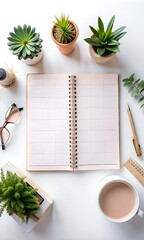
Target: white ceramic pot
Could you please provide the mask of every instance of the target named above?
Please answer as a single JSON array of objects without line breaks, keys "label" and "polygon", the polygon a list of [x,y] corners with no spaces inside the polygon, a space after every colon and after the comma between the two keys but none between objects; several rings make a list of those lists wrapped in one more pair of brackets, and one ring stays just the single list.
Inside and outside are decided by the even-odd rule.
[{"label": "white ceramic pot", "polygon": [[139,198],[138,194],[136,190],[127,180],[122,177],[118,175],[112,175],[103,179],[100,184],[98,190],[98,205],[101,211],[105,217],[113,222],[120,223],[125,222],[129,220],[137,214],[143,218],[144,218],[144,212],[139,209]]},{"label": "white ceramic pot", "polygon": [[42,51],[37,55],[39,56],[32,58],[34,59],[27,58],[26,60],[22,60],[26,63],[24,64],[30,65],[34,65],[38,63],[39,61],[40,63],[40,59],[41,60],[43,55],[43,51]]}]

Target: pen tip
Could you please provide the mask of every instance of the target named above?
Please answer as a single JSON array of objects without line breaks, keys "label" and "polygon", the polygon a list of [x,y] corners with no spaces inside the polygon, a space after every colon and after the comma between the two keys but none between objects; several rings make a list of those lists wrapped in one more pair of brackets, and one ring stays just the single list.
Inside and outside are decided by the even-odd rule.
[{"label": "pen tip", "polygon": [[127,105],[127,110],[130,111],[130,108],[128,104]]}]

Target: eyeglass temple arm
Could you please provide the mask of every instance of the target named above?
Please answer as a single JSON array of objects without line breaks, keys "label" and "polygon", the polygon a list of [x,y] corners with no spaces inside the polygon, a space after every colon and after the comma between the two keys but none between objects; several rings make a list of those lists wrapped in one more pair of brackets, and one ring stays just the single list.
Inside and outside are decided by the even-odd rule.
[{"label": "eyeglass temple arm", "polygon": [[1,145],[2,143],[1,147],[2,145],[2,150],[5,150],[5,145],[3,139],[2,133],[0,134],[1,140]]}]

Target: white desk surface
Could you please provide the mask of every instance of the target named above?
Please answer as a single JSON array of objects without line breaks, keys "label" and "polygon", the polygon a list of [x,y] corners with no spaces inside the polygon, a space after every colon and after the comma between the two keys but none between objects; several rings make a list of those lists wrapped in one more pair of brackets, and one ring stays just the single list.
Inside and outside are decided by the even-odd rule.
[{"label": "white desk surface", "polygon": [[[133,157],[144,166],[144,158],[140,159],[137,158],[131,140],[132,136],[127,114],[127,102],[130,105],[137,128],[138,137],[141,145],[144,149],[144,110],[139,108],[138,104],[129,94],[126,88],[124,88],[121,80],[126,77],[135,72],[136,76],[144,80],[144,29],[143,25],[144,19],[144,4],[143,0],[97,0],[82,1],[56,0],[50,1],[42,0],[39,2],[32,0],[19,1],[17,0],[6,0],[1,2],[0,27],[0,67],[13,67],[17,77],[17,85],[11,88],[7,88],[0,91],[0,124],[2,125],[7,108],[14,102],[19,106],[25,108],[21,113],[21,120],[16,126],[13,132],[11,140],[7,145],[5,151],[0,150],[0,167],[9,160],[24,172],[26,167],[26,74],[31,72],[38,73],[118,73],[120,81],[120,141],[121,163],[123,164],[129,157]],[[123,166],[120,170],[110,171],[96,171],[71,173],[61,172],[28,172],[27,175],[55,199],[53,207],[31,233],[26,234],[14,220],[5,213],[0,219],[0,239],[5,240],[14,239],[27,240],[100,240],[104,239],[109,240],[144,240],[144,220],[135,215],[129,222],[119,224],[113,223],[105,219],[102,215],[97,204],[97,188],[101,180],[106,176],[113,174],[120,174],[131,182],[136,188],[140,196],[140,207],[144,211],[144,188]],[[104,65],[100,65],[94,62],[91,58],[88,51],[88,45],[83,39],[91,35],[89,24],[96,27],[97,21],[97,17],[100,16],[106,24],[113,14],[117,15],[114,26],[115,29],[122,26],[126,25],[127,34],[121,40],[120,51],[114,59]],[[25,23],[34,26],[40,34],[43,41],[44,56],[41,62],[34,66],[28,66],[16,58],[8,48],[7,43],[7,38],[10,31],[12,31],[14,26],[21,25]],[[54,16],[62,12],[70,14],[70,18],[76,22],[79,28],[79,36],[75,50],[70,56],[65,56],[60,53],[51,38],[50,33],[54,20]]]}]

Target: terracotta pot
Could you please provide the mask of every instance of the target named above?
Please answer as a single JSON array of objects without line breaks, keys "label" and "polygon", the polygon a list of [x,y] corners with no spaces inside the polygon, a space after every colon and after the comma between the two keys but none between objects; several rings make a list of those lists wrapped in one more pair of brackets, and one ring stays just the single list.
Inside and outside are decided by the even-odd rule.
[{"label": "terracotta pot", "polygon": [[73,41],[67,44],[64,44],[60,43],[57,41],[56,40],[54,37],[53,32],[56,25],[54,24],[51,31],[51,35],[52,39],[55,43],[62,54],[67,55],[69,55],[74,49],[75,43],[78,37],[79,33],[78,27],[77,26],[74,22],[70,20],[69,22],[73,24],[75,28],[76,32],[76,35]]},{"label": "terracotta pot", "polygon": [[108,61],[116,55],[116,53],[112,53],[108,55],[104,56],[101,56],[96,53],[92,45],[89,45],[89,50],[90,54],[97,63],[99,63],[103,64]]},{"label": "terracotta pot", "polygon": [[41,51],[38,55],[38,56],[33,58],[33,59],[28,58],[24,60],[24,59],[22,60],[26,63],[24,64],[30,65],[34,65],[38,63],[39,61],[40,63],[40,59],[41,60],[43,55],[43,51]]}]

